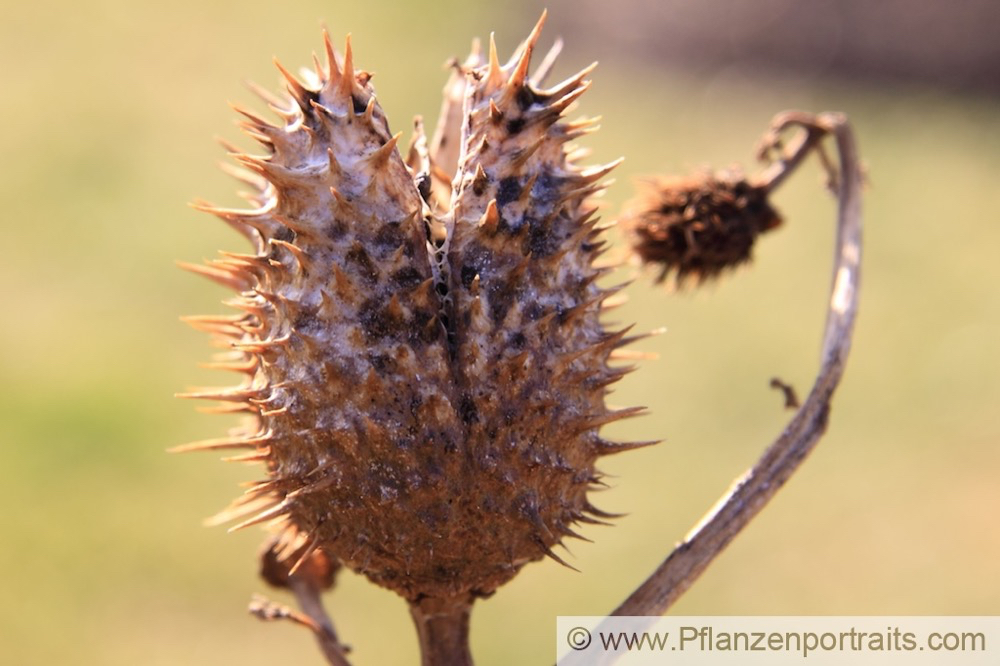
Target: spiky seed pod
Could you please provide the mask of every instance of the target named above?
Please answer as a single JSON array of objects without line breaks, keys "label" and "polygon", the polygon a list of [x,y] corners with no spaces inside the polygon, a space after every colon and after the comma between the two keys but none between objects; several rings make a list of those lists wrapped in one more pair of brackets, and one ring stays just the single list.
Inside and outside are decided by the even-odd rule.
[{"label": "spiky seed pod", "polygon": [[589,129],[588,122],[567,123],[563,113],[587,89],[590,68],[547,90],[527,75],[542,21],[506,66],[500,66],[492,40],[486,63],[474,52],[446,90],[445,110],[431,151],[420,133],[404,164],[366,73],[354,71],[350,41],[341,60],[326,39],[327,61],[303,83],[285,72],[290,99],[269,101],[283,122],[276,126],[247,111],[245,129],[268,149],[266,157],[235,156],[247,170],[241,178],[255,187],[250,211],[207,208],[250,238],[253,253],[230,254],[195,270],[239,292],[231,302],[242,315],[192,320],[232,348],[219,363],[244,375],[234,388],[196,392],[191,396],[225,401],[250,414],[251,423],[242,435],[181,448],[246,448],[236,459],[263,463],[268,474],[218,518],[246,526],[266,522],[279,532],[278,557],[300,567],[316,550],[409,599],[487,596],[530,561],[549,555],[578,522],[606,516],[589,503],[586,492],[599,480],[595,460],[633,445],[612,443],[598,436],[601,426],[638,410],[610,411],[603,402],[609,385],[625,373],[608,365],[614,349],[625,343],[624,331],[606,332],[599,320],[602,301],[613,291],[598,286],[594,260],[602,251],[590,198],[602,188],[600,180],[614,165],[584,170],[567,157],[566,143]]},{"label": "spiky seed pod", "polygon": [[754,243],[759,235],[780,225],[782,219],[768,201],[768,190],[765,186],[752,183],[738,173],[728,171],[719,173],[709,172],[684,178],[657,178],[646,183],[638,198],[628,204],[622,219],[629,229],[633,250],[643,263],[658,266],[660,271],[656,281],[662,282],[673,274],[679,287],[692,277],[699,283],[750,260]]}]

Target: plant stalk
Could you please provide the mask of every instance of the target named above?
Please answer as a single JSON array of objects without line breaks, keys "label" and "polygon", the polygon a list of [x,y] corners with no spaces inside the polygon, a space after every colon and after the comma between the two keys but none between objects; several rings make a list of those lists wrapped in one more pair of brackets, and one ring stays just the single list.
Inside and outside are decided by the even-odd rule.
[{"label": "plant stalk", "polygon": [[437,598],[426,597],[410,603],[410,611],[417,630],[422,658],[422,666],[473,666],[473,661],[469,643],[470,616],[472,605],[471,599],[465,597],[451,598]]}]

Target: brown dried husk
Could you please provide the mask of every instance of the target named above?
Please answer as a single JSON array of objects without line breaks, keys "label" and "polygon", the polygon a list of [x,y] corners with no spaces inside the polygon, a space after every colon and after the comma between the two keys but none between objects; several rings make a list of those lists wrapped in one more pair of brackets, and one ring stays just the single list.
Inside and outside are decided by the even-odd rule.
[{"label": "brown dried husk", "polygon": [[663,282],[672,276],[678,286],[683,286],[690,278],[699,284],[751,260],[753,247],[759,235],[780,225],[782,219],[768,201],[769,192],[766,186],[753,183],[736,172],[706,173],[682,178],[657,178],[645,183],[641,195],[627,205],[623,219],[629,229],[633,251],[643,263],[659,268],[657,280]]},{"label": "brown dried husk", "polygon": [[236,316],[191,318],[232,348],[219,363],[245,377],[235,388],[197,392],[192,396],[225,401],[250,415],[247,429],[236,437],[186,447],[247,449],[235,459],[263,463],[267,474],[218,518],[247,526],[264,522],[279,533],[272,550],[294,570],[317,550],[408,598],[487,596],[530,561],[545,557],[580,523],[608,516],[590,504],[586,494],[601,478],[594,464],[600,456],[636,446],[605,441],[599,427],[638,410],[612,411],[604,405],[608,386],[626,372],[609,364],[614,350],[625,342],[624,331],[607,332],[600,322],[602,303],[613,291],[596,284],[603,272],[593,265],[602,250],[591,197],[603,188],[600,180],[615,164],[586,170],[572,162],[565,144],[591,129],[589,121],[566,123],[563,112],[587,87],[590,68],[547,90],[528,78],[528,67],[541,23],[506,66],[499,66],[493,46],[485,63],[474,53],[445,90],[464,104],[458,125],[444,113],[439,136],[462,145],[455,165],[441,164],[419,134],[406,164],[397,149],[366,73],[353,70],[350,42],[342,60],[327,43],[327,62],[302,82],[287,74],[289,100],[271,100],[283,122],[276,126],[247,111],[245,129],[268,149],[265,157],[235,156],[246,169],[238,175],[253,187],[249,211],[204,207],[242,231],[254,248],[249,254],[230,254],[195,270],[235,290]]}]

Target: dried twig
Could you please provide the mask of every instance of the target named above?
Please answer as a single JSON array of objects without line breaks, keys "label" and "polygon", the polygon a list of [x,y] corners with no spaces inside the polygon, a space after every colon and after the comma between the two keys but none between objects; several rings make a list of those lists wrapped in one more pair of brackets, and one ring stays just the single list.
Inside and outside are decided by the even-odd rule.
[{"label": "dried twig", "polygon": [[782,392],[784,399],[784,405],[786,409],[798,409],[801,405],[794,387],[777,377],[775,377],[770,380],[769,386]]},{"label": "dried twig", "polygon": [[765,140],[769,149],[780,145],[780,134],[795,126],[802,130],[791,148],[763,177],[773,190],[827,134],[834,136],[840,160],[838,176],[834,182],[838,203],[835,267],[819,373],[809,395],[783,432],[748,472],[736,481],[731,489],[653,573],[614,611],[613,615],[660,615],[667,611],[729,543],[767,503],[794,472],[815,445],[827,426],[831,397],[841,378],[848,354],[857,309],[861,252],[861,192],[862,180],[853,133],[845,117],[834,112],[815,115],[799,112],[786,112],[775,117]]},{"label": "dried twig", "polygon": [[321,590],[308,581],[297,580],[293,575],[290,586],[303,612],[313,620],[319,629],[315,632],[315,636],[322,652],[331,666],[351,666],[346,656],[347,648],[341,644],[334,629],[333,624],[322,603],[321,596]]},{"label": "dried twig", "polygon": [[307,541],[291,552],[282,555],[285,545],[277,537],[266,544],[261,553],[261,577],[275,588],[291,590],[302,612],[271,602],[258,594],[250,604],[250,613],[264,620],[288,619],[308,628],[312,631],[328,663],[332,666],[351,666],[346,656],[350,649],[341,643],[330,617],[324,608],[321,597],[322,592],[333,587],[337,571],[340,567],[322,551],[312,548],[313,544]]},{"label": "dried twig", "polygon": [[[255,595],[250,604],[248,609],[251,614],[264,621],[289,620],[313,631],[322,652],[330,666],[351,666],[346,657],[344,648],[340,645],[331,629],[323,625],[329,620],[320,604],[321,617],[313,617],[310,612],[316,609],[311,607],[303,613],[286,606],[272,601],[261,595]],[[306,606],[300,598],[300,605]]]}]

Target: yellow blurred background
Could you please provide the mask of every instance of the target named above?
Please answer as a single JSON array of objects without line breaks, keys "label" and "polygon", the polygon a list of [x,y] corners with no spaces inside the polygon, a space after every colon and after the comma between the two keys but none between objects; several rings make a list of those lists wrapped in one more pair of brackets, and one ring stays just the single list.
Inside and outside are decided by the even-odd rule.
[{"label": "yellow blurred background", "polygon": [[[207,339],[177,321],[180,314],[222,312],[222,291],[173,267],[176,259],[196,261],[242,245],[226,227],[184,205],[197,197],[232,205],[236,187],[215,165],[224,156],[212,136],[240,141],[227,100],[254,104],[243,79],[276,86],[272,54],[292,68],[307,64],[325,23],[334,35],[352,32],[358,66],[376,72],[374,83],[394,128],[406,128],[415,113],[435,120],[447,57],[465,54],[471,37],[496,31],[501,54],[509,54],[541,13],[538,3],[262,2],[4,1],[0,35],[0,126],[3,313],[0,340],[0,661],[11,664],[321,664],[310,636],[292,625],[262,625],[244,612],[252,592],[267,592],[255,572],[259,533],[202,528],[199,520],[223,506],[258,469],[219,464],[213,455],[168,456],[167,446],[223,433],[226,418],[201,415],[171,394],[188,386],[226,380],[195,366],[210,355]],[[579,113],[603,116],[603,130],[587,140],[597,162],[627,156],[606,196],[612,218],[640,175],[751,161],[753,146],[773,113],[789,108],[848,112],[870,171],[861,315],[846,378],[834,401],[830,432],[801,471],[674,609],[679,614],[997,614],[1000,610],[1000,294],[1000,102],[994,92],[951,92],[927,82],[716,67],[694,73],[627,49],[629,27],[605,31],[601,11],[620,22],[621,14],[596,2],[582,15],[570,1],[551,3],[544,44],[561,34],[567,41],[557,77],[602,58]],[[581,574],[547,561],[532,565],[473,614],[473,648],[480,664],[551,664],[556,614],[603,614],[619,603],[779,431],[787,417],[768,381],[778,375],[805,393],[816,367],[831,254],[833,206],[812,163],[777,194],[787,225],[762,240],[754,264],[701,291],[671,294],[640,279],[614,319],[669,331],[638,346],[659,355],[619,384],[614,403],[649,405],[650,415],[613,428],[610,435],[665,443],[605,461],[611,487],[596,498],[603,510],[629,513],[613,527],[588,528],[567,559]],[[358,665],[416,663],[416,641],[403,602],[347,573],[327,603]],[[631,20],[685,23],[682,2],[673,16],[633,2]]]}]

